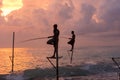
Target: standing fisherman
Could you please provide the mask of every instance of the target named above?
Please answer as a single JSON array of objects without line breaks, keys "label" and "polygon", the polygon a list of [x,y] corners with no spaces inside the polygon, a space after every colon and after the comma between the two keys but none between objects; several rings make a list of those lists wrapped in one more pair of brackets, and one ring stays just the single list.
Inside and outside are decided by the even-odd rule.
[{"label": "standing fisherman", "polygon": [[71,40],[67,43],[71,45],[71,50],[69,51],[73,51],[74,47],[75,40],[75,36],[74,31],[71,31],[72,37],[73,38],[68,38]]},{"label": "standing fisherman", "polygon": [[54,52],[52,56],[51,57],[51,58],[55,58],[55,54],[59,53],[58,52],[58,47],[59,37],[59,33],[60,33],[58,29],[56,28],[58,27],[57,24],[54,24],[53,27],[54,28],[53,31],[54,35],[52,36],[47,37],[49,38],[53,38],[49,40],[48,39],[47,44],[53,45],[54,49]]},{"label": "standing fisherman", "polygon": [[[53,56],[52,56],[48,58],[47,58],[50,62],[49,58],[56,58],[56,68],[55,66],[56,72],[56,80],[59,80],[59,62],[58,55],[59,57],[58,53],[58,49],[59,35],[59,30],[57,28],[57,24],[54,24],[53,27],[54,27],[53,31],[54,35],[52,36],[47,37],[49,38],[53,38],[49,40],[48,40],[47,44],[53,45],[54,49],[54,51]],[[50,63],[53,65],[51,62]]]}]

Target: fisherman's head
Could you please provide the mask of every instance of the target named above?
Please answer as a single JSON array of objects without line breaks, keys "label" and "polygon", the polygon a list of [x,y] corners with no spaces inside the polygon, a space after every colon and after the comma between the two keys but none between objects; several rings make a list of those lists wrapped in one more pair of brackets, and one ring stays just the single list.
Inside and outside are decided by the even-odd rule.
[{"label": "fisherman's head", "polygon": [[71,31],[72,34],[74,34],[74,31]]},{"label": "fisherman's head", "polygon": [[55,24],[53,25],[54,29],[57,29],[57,24]]}]

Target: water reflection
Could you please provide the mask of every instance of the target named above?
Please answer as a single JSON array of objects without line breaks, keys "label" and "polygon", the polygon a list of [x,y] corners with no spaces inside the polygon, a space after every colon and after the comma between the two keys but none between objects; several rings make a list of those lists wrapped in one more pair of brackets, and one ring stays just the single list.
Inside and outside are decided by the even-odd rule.
[{"label": "water reflection", "polygon": [[[48,68],[52,68],[51,64],[50,64],[46,58],[46,57],[50,56],[53,51],[51,50],[53,49],[49,49],[43,48],[45,49],[37,48],[15,48],[15,62],[14,71],[22,71],[28,69],[42,68],[43,69]],[[111,57],[116,56],[120,56],[120,51],[119,49],[120,47],[93,47],[95,48],[89,47],[91,48],[79,48],[75,49],[74,53],[72,66],[83,65],[83,64],[86,65],[95,65],[100,62],[109,63],[113,63],[111,59]],[[10,48],[0,48],[0,74],[5,74],[10,72],[11,70],[11,64],[10,57],[12,53],[12,49]],[[66,66],[70,64],[70,60],[66,49],[60,49],[58,54],[63,56],[63,58],[59,60],[60,64],[60,66]],[[55,63],[55,60],[52,60],[53,63]]]},{"label": "water reflection", "polygon": [[[44,56],[44,55],[41,54],[41,57],[39,56],[39,52],[37,52],[33,49],[25,48],[15,48],[15,57],[14,70],[16,71],[23,70],[36,67],[38,63],[39,66],[40,62],[43,62],[45,61],[42,61]],[[11,55],[12,51],[11,48],[0,48],[0,57],[1,55],[0,64],[0,74],[5,74],[11,71],[11,62],[10,58],[12,54]]]}]

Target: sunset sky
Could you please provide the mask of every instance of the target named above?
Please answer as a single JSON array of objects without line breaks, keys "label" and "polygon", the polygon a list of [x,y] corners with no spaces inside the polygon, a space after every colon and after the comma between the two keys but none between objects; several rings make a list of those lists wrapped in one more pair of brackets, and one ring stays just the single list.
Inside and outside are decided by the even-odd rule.
[{"label": "sunset sky", "polygon": [[[76,42],[78,47],[79,46],[120,46],[120,0],[33,0],[0,0],[0,47],[11,47],[12,33],[12,32],[16,32],[16,42],[17,42],[28,39],[38,37],[45,37],[51,35],[52,35],[53,24],[56,23],[58,24],[60,32],[60,36],[64,36],[67,37],[71,36],[70,32],[72,31],[70,30],[74,30],[77,37]],[[47,44],[42,42],[43,40],[38,41],[40,40],[20,45],[16,44],[17,47],[40,47],[41,45],[45,45]],[[61,42],[66,43],[64,39],[61,39]]]}]

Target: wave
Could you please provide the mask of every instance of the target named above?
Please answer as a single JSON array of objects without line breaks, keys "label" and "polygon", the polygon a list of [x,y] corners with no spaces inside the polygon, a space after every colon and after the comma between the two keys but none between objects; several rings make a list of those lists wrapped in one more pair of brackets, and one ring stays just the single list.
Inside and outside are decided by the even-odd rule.
[{"label": "wave", "polygon": [[[99,74],[112,72],[116,72],[117,70],[116,66],[115,68],[114,65],[112,63],[108,63],[100,62],[96,64],[85,64],[85,63],[81,65],[76,66],[70,65],[65,66],[63,67],[59,67],[59,73],[60,77],[64,77],[79,76],[87,76]],[[55,78],[56,76],[54,68],[46,68],[44,69],[38,68],[36,69],[29,69],[24,71],[24,76],[27,77],[33,78],[37,77],[44,78]]]},{"label": "wave", "polygon": [[[87,76],[100,74],[105,73],[103,74],[117,72],[118,70],[118,69],[115,65],[114,63],[105,61],[100,61],[102,62],[95,62],[97,63],[93,62],[95,63],[89,62],[85,62],[79,65],[76,65],[72,64],[74,65],[70,64],[72,65],[60,66],[59,69],[59,76],[62,77],[66,77],[81,76]],[[0,80],[28,80],[32,79],[31,80],[37,77],[41,78],[41,79],[45,80],[45,78],[50,79],[50,78],[52,79],[56,77],[56,72],[54,68],[37,68],[33,69],[28,69],[24,71],[20,72],[17,72],[13,74],[5,75],[7,76],[3,76],[1,77],[0,75]]]}]

